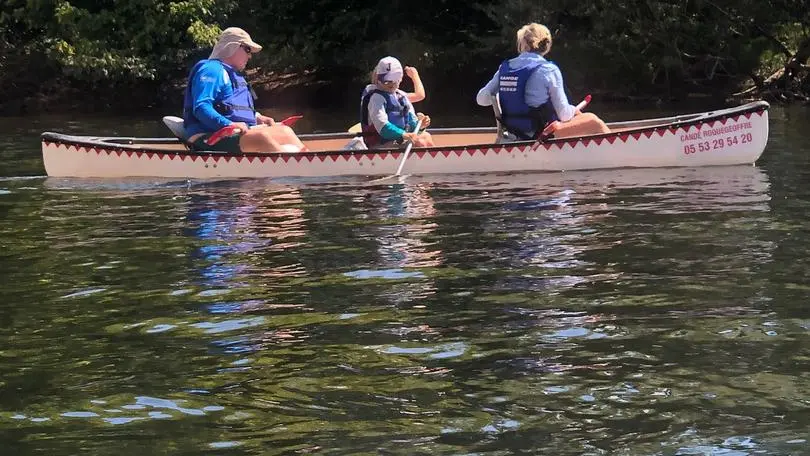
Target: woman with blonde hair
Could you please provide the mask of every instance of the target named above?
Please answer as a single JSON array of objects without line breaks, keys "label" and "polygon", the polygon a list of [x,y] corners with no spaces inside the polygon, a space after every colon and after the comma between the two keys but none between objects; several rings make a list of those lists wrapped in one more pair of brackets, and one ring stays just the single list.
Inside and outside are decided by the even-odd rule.
[{"label": "woman with blonde hair", "polygon": [[561,73],[557,66],[543,57],[551,50],[552,38],[549,29],[542,24],[533,23],[522,26],[517,32],[517,43],[518,56],[504,61],[493,77],[477,94],[476,101],[480,106],[491,106],[493,98],[497,93],[500,104],[501,116],[500,121],[504,128],[522,141],[537,138],[547,124],[559,120],[561,126],[554,132],[555,137],[568,137],[604,133],[609,133],[609,129],[601,119],[592,113],[583,113],[569,102],[564,90],[564,85]]}]

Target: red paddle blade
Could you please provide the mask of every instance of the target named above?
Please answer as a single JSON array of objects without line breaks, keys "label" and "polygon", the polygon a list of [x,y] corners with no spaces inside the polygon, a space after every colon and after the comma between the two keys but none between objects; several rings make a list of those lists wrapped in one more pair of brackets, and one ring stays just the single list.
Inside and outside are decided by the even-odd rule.
[{"label": "red paddle blade", "polygon": [[584,98],[576,107],[577,109],[581,111],[590,103],[592,96],[589,94],[584,97]]},{"label": "red paddle blade", "polygon": [[233,125],[229,125],[220,129],[213,133],[210,137],[205,140],[205,143],[210,146],[214,145],[222,139],[231,135],[238,134],[242,131],[239,128]]},{"label": "red paddle blade", "polygon": [[303,117],[303,115],[293,115],[282,120],[280,123],[287,126],[291,126]]}]

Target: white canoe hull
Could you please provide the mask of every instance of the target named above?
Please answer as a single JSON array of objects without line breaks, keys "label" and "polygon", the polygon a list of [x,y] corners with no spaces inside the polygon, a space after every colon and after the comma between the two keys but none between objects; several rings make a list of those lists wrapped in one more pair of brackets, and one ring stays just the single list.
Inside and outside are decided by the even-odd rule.
[{"label": "white canoe hull", "polygon": [[[447,129],[430,130],[438,146],[431,148],[413,148],[404,167],[404,174],[466,173],[526,171],[553,171],[639,167],[692,167],[752,164],[762,155],[768,139],[768,104],[761,101],[725,110],[665,118],[609,124],[613,133],[604,135],[507,144],[491,144],[495,137],[495,128]],[[187,151],[176,139],[130,138],[109,138],[42,133],[42,153],[48,176],[116,178],[126,177],[219,178],[364,175],[383,176],[395,173],[403,154],[402,150],[352,151],[338,149],[353,136],[347,133],[328,135],[301,135],[311,152],[302,153],[228,154]]]}]

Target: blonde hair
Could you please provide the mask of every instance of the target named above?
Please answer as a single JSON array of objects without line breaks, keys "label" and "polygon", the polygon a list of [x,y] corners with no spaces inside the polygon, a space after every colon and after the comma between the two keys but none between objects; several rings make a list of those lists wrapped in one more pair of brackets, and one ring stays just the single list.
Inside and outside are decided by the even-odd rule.
[{"label": "blonde hair", "polygon": [[548,28],[543,25],[535,23],[530,23],[520,28],[517,32],[517,48],[518,52],[535,52],[544,55],[550,51],[552,42],[551,34]]}]

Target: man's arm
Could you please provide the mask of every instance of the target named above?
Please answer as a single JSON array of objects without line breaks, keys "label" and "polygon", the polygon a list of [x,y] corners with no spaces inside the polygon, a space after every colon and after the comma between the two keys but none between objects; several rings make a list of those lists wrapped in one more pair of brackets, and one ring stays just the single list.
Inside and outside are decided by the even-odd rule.
[{"label": "man's arm", "polygon": [[191,91],[193,111],[194,115],[208,130],[213,132],[231,124],[232,122],[217,111],[214,106],[218,95],[226,83],[225,79],[226,75],[224,68],[219,65],[203,65],[191,81]]}]

